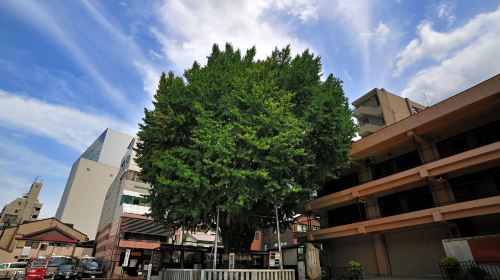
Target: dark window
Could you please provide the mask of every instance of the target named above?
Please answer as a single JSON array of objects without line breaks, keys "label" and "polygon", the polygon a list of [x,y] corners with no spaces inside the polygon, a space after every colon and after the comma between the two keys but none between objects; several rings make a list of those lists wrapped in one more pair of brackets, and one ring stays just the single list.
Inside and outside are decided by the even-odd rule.
[{"label": "dark window", "polygon": [[359,184],[359,180],[358,175],[356,172],[354,172],[343,176],[341,176],[337,179],[332,180],[324,184],[323,188],[318,192],[318,196],[322,196],[334,193],[343,190],[353,187]]},{"label": "dark window", "polygon": [[496,121],[489,124],[451,137],[436,143],[436,146],[438,150],[440,157],[443,158],[450,156],[469,150],[486,145],[499,141],[500,141],[500,121]]},{"label": "dark window", "polygon": [[423,186],[405,191],[396,193],[378,198],[378,202],[380,211],[382,217],[384,217],[410,212],[434,207],[435,205],[433,198],[428,186]]},{"label": "dark window", "polygon": [[417,151],[413,151],[397,157],[380,163],[375,165],[371,168],[372,176],[374,180],[388,176],[417,166],[421,165],[421,161],[419,155]]},{"label": "dark window", "polygon": [[328,211],[328,219],[329,227],[339,226],[342,225],[354,223],[366,220],[366,214],[364,206],[361,204],[354,204],[345,206]]},{"label": "dark window", "polygon": [[450,179],[450,184],[454,193],[456,201],[459,202],[467,201],[482,198],[500,195],[500,168],[494,168],[479,172],[473,173]]},{"label": "dark window", "polygon": [[144,206],[148,206],[148,204],[146,198],[127,195],[122,195],[120,204],[124,203],[127,204],[140,205]]}]

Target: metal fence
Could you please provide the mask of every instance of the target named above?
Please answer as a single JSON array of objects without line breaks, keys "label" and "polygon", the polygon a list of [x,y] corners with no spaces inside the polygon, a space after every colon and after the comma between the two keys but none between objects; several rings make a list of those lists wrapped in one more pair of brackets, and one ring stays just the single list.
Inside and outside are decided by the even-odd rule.
[{"label": "metal fence", "polygon": [[332,279],[337,280],[363,280],[364,278],[363,272],[362,268],[346,267],[333,267],[331,271],[332,277]]},{"label": "metal fence", "polygon": [[295,280],[295,270],[291,269],[285,269],[281,270],[275,269],[206,269],[202,270],[198,269],[166,269],[160,272],[160,279],[163,280],[274,280]]},{"label": "metal fence", "polygon": [[460,266],[456,268],[451,269],[440,266],[441,273],[444,280],[496,280],[500,279],[500,261],[483,261],[479,262],[471,261],[467,261],[463,262],[460,262]]}]

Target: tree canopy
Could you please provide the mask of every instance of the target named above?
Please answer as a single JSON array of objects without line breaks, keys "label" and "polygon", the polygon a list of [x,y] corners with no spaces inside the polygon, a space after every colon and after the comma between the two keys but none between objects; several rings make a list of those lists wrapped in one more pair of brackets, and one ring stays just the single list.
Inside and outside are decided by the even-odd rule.
[{"label": "tree canopy", "polygon": [[322,81],[321,59],[307,50],[292,57],[290,47],[274,51],[265,59],[255,60],[256,48],[250,48],[244,55],[227,43],[223,51],[215,44],[205,66],[201,66],[196,62],[179,77],[170,72],[161,76],[151,110],[145,109],[145,117],[140,125],[137,162],[142,169],[141,178],[152,186],[148,199],[151,204],[151,214],[157,222],[191,229],[200,225],[214,228],[216,213],[219,207],[221,235],[226,249],[236,251],[248,251],[253,238],[255,229],[266,224],[273,215],[275,206],[279,205],[281,219],[285,220],[292,217],[297,206],[309,200],[314,192],[320,188],[324,182],[334,176],[333,171],[348,164],[350,144],[356,129],[342,86],[342,82],[330,74]]}]

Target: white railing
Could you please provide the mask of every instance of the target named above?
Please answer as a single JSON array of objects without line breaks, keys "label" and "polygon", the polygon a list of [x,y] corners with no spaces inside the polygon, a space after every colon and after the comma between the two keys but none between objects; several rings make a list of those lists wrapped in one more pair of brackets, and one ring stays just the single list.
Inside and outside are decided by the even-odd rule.
[{"label": "white railing", "polygon": [[206,269],[201,271],[201,280],[295,280],[295,271],[292,269],[277,270],[261,269]]},{"label": "white railing", "polygon": [[160,272],[160,280],[295,280],[295,270],[291,269],[278,270],[276,269],[271,270],[267,269],[207,269],[203,270],[195,269],[166,269]]},{"label": "white railing", "polygon": [[201,278],[201,270],[199,269],[165,269],[160,272],[160,280],[200,280]]}]

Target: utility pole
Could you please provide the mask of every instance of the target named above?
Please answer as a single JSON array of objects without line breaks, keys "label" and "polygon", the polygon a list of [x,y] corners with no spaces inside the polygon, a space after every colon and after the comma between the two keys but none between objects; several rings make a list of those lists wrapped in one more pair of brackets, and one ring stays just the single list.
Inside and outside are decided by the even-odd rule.
[{"label": "utility pole", "polygon": [[279,257],[280,257],[279,262],[280,266],[280,270],[283,270],[283,258],[281,245],[280,234],[280,230],[278,212],[278,206],[276,206],[275,209],[276,222],[277,232],[278,241]]},{"label": "utility pole", "polygon": [[214,250],[214,254],[213,269],[216,269],[216,267],[218,255],[217,256],[218,243],[219,221],[219,207],[217,207],[217,211],[216,226],[215,246]]}]

